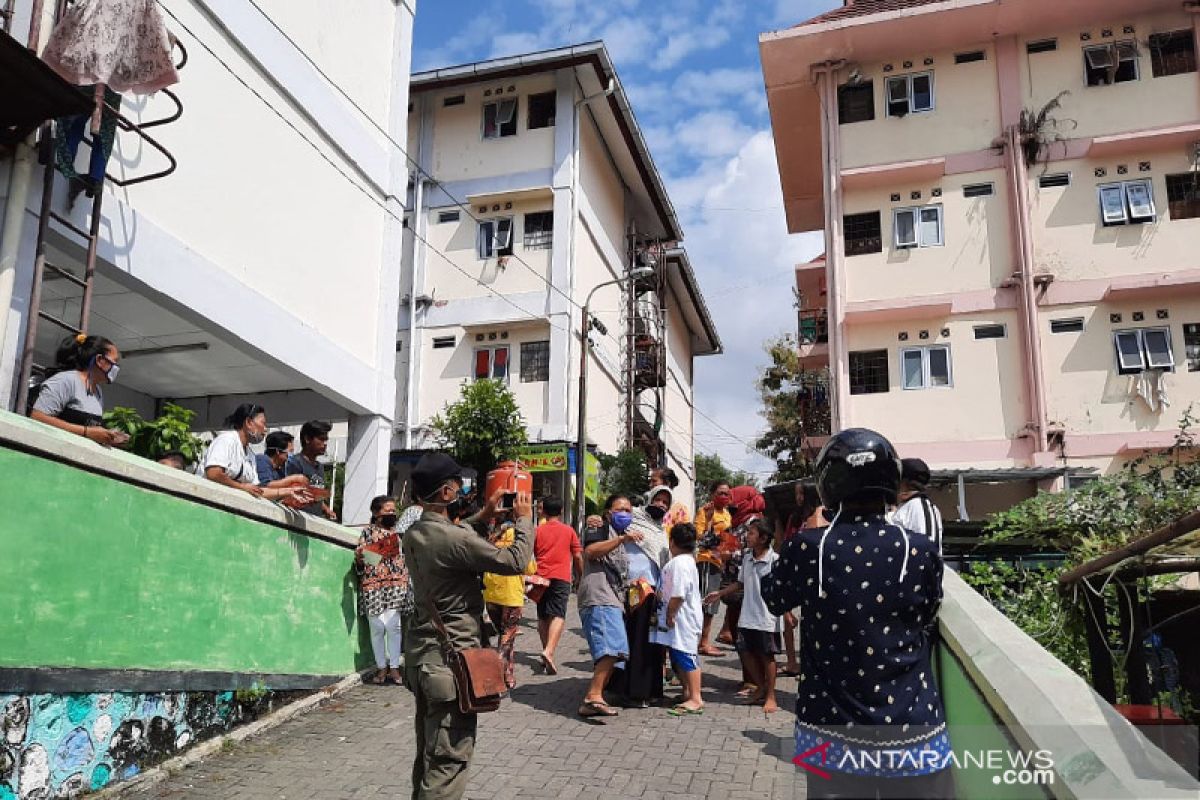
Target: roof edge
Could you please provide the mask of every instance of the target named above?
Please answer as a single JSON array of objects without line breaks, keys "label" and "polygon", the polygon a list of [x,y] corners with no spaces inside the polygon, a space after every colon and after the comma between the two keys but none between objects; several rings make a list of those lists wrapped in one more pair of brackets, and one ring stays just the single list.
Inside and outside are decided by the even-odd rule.
[{"label": "roof edge", "polygon": [[685,248],[681,246],[666,249],[663,255],[665,260],[676,260],[680,265],[680,271],[691,301],[699,316],[704,329],[703,333],[709,339],[710,349],[695,355],[718,355],[723,353],[723,345],[698,283],[696,276]]}]

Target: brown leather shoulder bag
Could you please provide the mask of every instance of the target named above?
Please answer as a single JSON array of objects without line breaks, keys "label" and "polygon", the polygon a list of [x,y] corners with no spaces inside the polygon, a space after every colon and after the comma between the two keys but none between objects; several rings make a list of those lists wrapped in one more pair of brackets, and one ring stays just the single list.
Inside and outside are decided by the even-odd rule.
[{"label": "brown leather shoulder bag", "polygon": [[501,697],[507,688],[504,678],[502,662],[498,653],[492,648],[470,648],[459,650],[453,647],[447,629],[431,598],[427,604],[433,622],[438,634],[444,661],[454,677],[460,711],[465,714],[474,714],[495,711],[500,707]]}]

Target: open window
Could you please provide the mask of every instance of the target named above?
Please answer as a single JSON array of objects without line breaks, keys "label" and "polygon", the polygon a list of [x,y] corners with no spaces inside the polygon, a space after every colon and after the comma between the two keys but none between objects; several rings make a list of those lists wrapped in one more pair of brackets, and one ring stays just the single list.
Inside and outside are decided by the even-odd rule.
[{"label": "open window", "polygon": [[533,212],[524,214],[524,237],[523,244],[526,249],[548,249],[552,246],[553,236],[553,211]]},{"label": "open window", "polygon": [[1152,73],[1155,78],[1197,72],[1197,66],[1194,35],[1192,30],[1188,29],[1164,33],[1152,34],[1149,38],[1149,45],[1152,67]]},{"label": "open window", "polygon": [[528,128],[531,130],[551,127],[555,125],[557,97],[554,91],[530,95],[528,99]]},{"label": "open window", "polygon": [[500,256],[512,256],[512,218],[505,217],[479,221],[477,241],[477,254],[480,259],[487,259]]},{"label": "open window", "polygon": [[888,350],[853,351],[848,354],[848,373],[851,395],[879,393],[889,392]]},{"label": "open window", "polygon": [[1083,48],[1086,86],[1098,86],[1139,80],[1138,53],[1136,42],[1129,40]]},{"label": "open window", "polygon": [[952,386],[950,351],[949,346],[935,345],[934,346],[907,348],[901,349],[902,387],[907,390],[914,390],[930,388],[942,388]]},{"label": "open window", "polygon": [[474,366],[474,376],[475,380],[488,379],[507,381],[509,362],[509,348],[506,344],[502,346],[477,348],[474,352],[475,361]]},{"label": "open window", "polygon": [[494,139],[517,135],[517,112],[518,102],[516,98],[512,98],[486,103],[483,107],[483,130],[482,134],[484,139]]},{"label": "open window", "polygon": [[549,380],[550,366],[550,344],[548,340],[521,343],[520,353],[520,379],[522,383],[533,382],[544,382]]},{"label": "open window", "polygon": [[1166,181],[1169,213],[1171,220],[1179,220],[1193,218],[1200,218],[1200,172],[1190,172],[1173,175],[1166,175]]},{"label": "open window", "polygon": [[1200,371],[1200,324],[1190,323],[1183,326],[1184,335],[1185,355],[1188,372],[1196,372]]},{"label": "open window", "polygon": [[852,256],[882,252],[881,215],[879,211],[845,215],[843,219],[844,247],[846,256]]},{"label": "open window", "polygon": [[1135,374],[1147,369],[1173,370],[1175,365],[1173,354],[1170,332],[1169,328],[1147,328],[1114,332],[1114,345],[1117,361],[1118,374],[1125,375]]},{"label": "open window", "polygon": [[1147,180],[1137,180],[1098,186],[1100,210],[1103,224],[1107,226],[1153,222],[1157,216],[1153,199],[1151,182]]},{"label": "open window", "polygon": [[903,249],[908,248],[940,246],[944,243],[942,206],[937,205],[930,206],[895,209],[893,213],[895,247]]},{"label": "open window", "polygon": [[888,77],[886,85],[888,116],[902,117],[908,114],[930,111],[934,108],[933,72],[925,72],[902,76]]},{"label": "open window", "polygon": [[875,110],[873,82],[868,80],[853,84],[844,84],[838,88],[838,119],[840,124],[846,124],[864,121],[869,121],[875,119]]}]

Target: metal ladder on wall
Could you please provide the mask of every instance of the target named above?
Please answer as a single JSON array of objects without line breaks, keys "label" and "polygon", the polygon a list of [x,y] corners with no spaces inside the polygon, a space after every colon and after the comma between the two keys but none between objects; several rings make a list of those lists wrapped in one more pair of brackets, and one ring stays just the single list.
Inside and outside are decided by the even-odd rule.
[{"label": "metal ladder on wall", "polygon": [[[111,183],[122,188],[168,176],[176,170],[177,160],[162,144],[146,133],[146,129],[169,124],[179,119],[183,113],[183,105],[178,96],[167,88],[159,90],[175,104],[175,111],[166,117],[136,124],[106,102],[103,87],[96,87],[96,122],[106,112],[114,115],[117,130],[136,133],[143,141],[165,157],[169,164],[164,170],[123,180],[106,173],[93,187],[88,224],[86,230],[72,222],[67,215],[82,187],[72,186],[65,214],[53,209],[56,166],[54,152],[55,137],[62,135],[54,121],[47,121],[39,130],[39,160],[43,165],[43,186],[38,223],[29,310],[21,355],[15,409],[17,413],[26,414],[33,373],[44,374],[48,367],[34,362],[39,322],[43,320],[73,335],[85,333],[90,319],[105,185]],[[47,241],[51,219],[82,238],[87,245],[83,277],[47,261]],[[47,272],[80,288],[82,292],[78,322],[63,320],[42,309],[42,289]],[[84,135],[82,143],[91,147],[99,146],[98,124],[92,124],[91,137]],[[182,55],[175,69],[182,69],[187,62],[187,51],[179,41],[174,40]],[[55,20],[61,19],[68,0],[57,0]],[[10,25],[12,0],[8,0],[4,24]],[[37,48],[37,30],[31,29],[30,47]]]}]

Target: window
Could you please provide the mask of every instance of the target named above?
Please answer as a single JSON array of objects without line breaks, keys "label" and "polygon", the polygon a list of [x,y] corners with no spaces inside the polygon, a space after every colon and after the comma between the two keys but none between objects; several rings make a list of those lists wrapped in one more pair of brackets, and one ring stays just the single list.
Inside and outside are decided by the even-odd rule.
[{"label": "window", "polygon": [[1084,320],[1081,316],[1074,318],[1068,318],[1054,319],[1050,321],[1050,329],[1051,333],[1063,333],[1082,332],[1084,329]]},{"label": "window", "polygon": [[1123,375],[1135,374],[1147,369],[1174,370],[1174,361],[1169,328],[1146,328],[1114,332],[1114,344],[1117,360],[1117,373]]},{"label": "window", "polygon": [[902,385],[904,389],[911,390],[952,386],[949,346],[936,346],[901,349],[902,375]]},{"label": "window", "polygon": [[460,221],[460,212],[456,210],[454,211],[447,211],[439,212],[438,217],[438,223],[447,223]]},{"label": "window", "polygon": [[478,348],[474,352],[475,359],[474,370],[474,379],[479,380],[488,378],[507,381],[508,375],[509,347],[505,346]]},{"label": "window", "polygon": [[528,99],[528,126],[529,130],[551,127],[555,125],[556,105],[557,100],[556,93],[554,91],[530,95]]},{"label": "window", "polygon": [[1083,48],[1086,86],[1098,86],[1138,80],[1138,52],[1136,43],[1130,40]]},{"label": "window", "polygon": [[443,106],[448,107],[459,106],[465,104],[465,95],[459,94],[461,95],[448,96],[443,99]]},{"label": "window", "polygon": [[963,64],[984,61],[986,57],[985,52],[981,50],[955,54],[955,64]]},{"label": "window", "polygon": [[942,209],[940,205],[899,209],[894,210],[894,240],[896,248],[906,248],[939,246],[943,244]]},{"label": "window", "polygon": [[838,88],[838,115],[839,123],[844,124],[873,120],[875,116],[873,81],[863,81],[856,84],[844,84]]},{"label": "window", "polygon": [[1155,220],[1155,208],[1152,196],[1152,188],[1149,180],[1140,180],[1098,186],[1100,208],[1103,226],[1110,226],[1151,222]]},{"label": "window", "polygon": [[507,256],[512,255],[512,219],[508,217],[479,221],[477,241],[477,254],[480,259],[487,259],[497,256]]},{"label": "window", "polygon": [[550,360],[550,341],[543,341],[525,342],[521,344],[520,359],[520,382],[544,382],[549,380]]},{"label": "window", "polygon": [[433,349],[437,349],[454,348],[456,340],[455,336],[444,336],[442,337],[434,337],[432,341]]},{"label": "window", "polygon": [[524,248],[529,249],[548,249],[552,246],[553,226],[553,211],[528,213],[524,217]]},{"label": "window", "polygon": [[1098,480],[1099,476],[1094,475],[1066,474],[1065,488],[1069,491],[1078,489],[1083,487]]},{"label": "window", "polygon": [[926,72],[888,78],[886,86],[887,90],[888,116],[902,117],[910,113],[918,113],[932,110],[934,106],[933,91],[933,72]]},{"label": "window", "polygon": [[882,252],[881,215],[879,211],[845,215],[843,221],[845,255],[851,256]]},{"label": "window", "polygon": [[971,184],[963,186],[963,195],[967,198],[990,196],[994,195],[994,184],[989,182],[980,184]]},{"label": "window", "polygon": [[511,136],[517,134],[517,108],[518,102],[516,98],[512,98],[484,104],[483,109],[483,139],[492,139]]},{"label": "window", "polygon": [[853,395],[879,393],[885,393],[889,391],[888,369],[888,354],[886,350],[849,352],[849,373],[850,393]]},{"label": "window", "polygon": [[1194,372],[1200,371],[1200,324],[1192,324],[1185,324],[1183,327],[1184,334],[1185,356],[1187,363],[1187,371]]},{"label": "window", "polygon": [[999,339],[1006,338],[1006,328],[1004,324],[987,324],[983,325],[978,325],[974,327],[974,338],[978,340],[989,339]]},{"label": "window", "polygon": [[1154,77],[1159,77],[1196,72],[1197,68],[1194,33],[1190,30],[1182,30],[1167,33],[1153,34],[1148,39]]},{"label": "window", "polygon": [[1172,220],[1200,217],[1200,172],[1166,175],[1169,215]]},{"label": "window", "polygon": [[1039,188],[1055,188],[1068,186],[1070,183],[1070,173],[1057,173],[1053,174],[1047,174],[1039,176]]},{"label": "window", "polygon": [[1057,43],[1056,39],[1046,39],[1028,42],[1026,47],[1028,54],[1033,54],[1056,51],[1057,49]]}]

